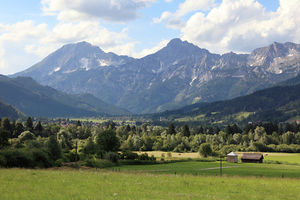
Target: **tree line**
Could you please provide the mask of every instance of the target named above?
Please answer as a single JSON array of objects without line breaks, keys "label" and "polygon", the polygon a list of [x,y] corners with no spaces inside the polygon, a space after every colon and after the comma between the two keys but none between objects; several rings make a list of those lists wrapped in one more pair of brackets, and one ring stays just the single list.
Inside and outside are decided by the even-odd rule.
[{"label": "tree line", "polygon": [[69,162],[84,162],[91,166],[95,165],[95,160],[100,159],[104,159],[115,162],[121,159],[154,161],[156,159],[145,154],[139,155],[132,151],[155,151],[196,152],[208,149],[208,154],[204,152],[203,155],[224,155],[232,151],[251,151],[274,152],[300,152],[300,124],[294,123],[248,123],[243,128],[236,124],[228,125],[224,127],[212,126],[207,126],[189,127],[188,125],[176,126],[171,123],[168,127],[154,126],[148,123],[144,123],[140,125],[118,125],[112,121],[96,126],[83,125],[79,120],[75,125],[62,126],[58,123],[50,124],[42,123],[39,121],[34,122],[30,116],[26,121],[20,122],[11,121],[7,118],[1,119],[0,134],[0,165],[7,167],[46,167],[58,165]]}]

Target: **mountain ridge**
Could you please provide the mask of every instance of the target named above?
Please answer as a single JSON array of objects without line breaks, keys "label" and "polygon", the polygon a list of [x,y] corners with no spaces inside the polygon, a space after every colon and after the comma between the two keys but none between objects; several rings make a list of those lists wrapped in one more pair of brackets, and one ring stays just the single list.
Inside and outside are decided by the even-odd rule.
[{"label": "mountain ridge", "polygon": [[125,114],[129,114],[129,112],[106,103],[89,94],[73,95],[69,95],[65,93],[56,90],[48,86],[44,86],[40,85],[35,81],[32,78],[26,77],[9,78],[4,76],[0,76],[0,97],[6,102],[16,107],[23,112],[30,116],[47,117],[64,117],[99,116],[110,115]]},{"label": "mountain ridge", "polygon": [[[63,48],[68,50],[68,54],[57,53],[55,59],[47,57],[29,69],[14,75],[30,76],[43,85],[48,85],[62,91],[75,94],[86,93],[91,93],[102,100],[127,109],[134,113],[148,113],[174,109],[190,104],[200,102],[210,102],[228,99],[248,94],[258,90],[273,86],[288,79],[295,77],[300,72],[300,45],[292,43],[276,43],[253,50],[250,54],[238,54],[231,52],[221,55],[212,53],[193,44],[176,38],[170,41],[165,47],[154,53],[139,59],[103,52],[100,48],[84,43],[80,43],[63,46],[58,52]],[[74,52],[75,46],[81,50],[80,45],[84,46],[83,50]]]},{"label": "mountain ridge", "polygon": [[257,91],[251,94],[228,100],[219,101],[210,103],[201,103],[185,106],[179,109],[150,115],[145,115],[146,118],[149,117],[153,120],[158,120],[162,118],[165,120],[176,121],[180,119],[188,118],[192,121],[200,123],[215,123],[224,124],[237,123],[241,122],[244,123],[262,121],[271,121],[284,122],[300,115],[300,92],[300,83],[293,85],[280,85]]},{"label": "mountain ridge", "polygon": [[1,99],[0,100],[0,118],[6,117],[12,119],[16,120],[17,119],[26,117],[24,116],[26,115],[14,107],[8,104]]}]

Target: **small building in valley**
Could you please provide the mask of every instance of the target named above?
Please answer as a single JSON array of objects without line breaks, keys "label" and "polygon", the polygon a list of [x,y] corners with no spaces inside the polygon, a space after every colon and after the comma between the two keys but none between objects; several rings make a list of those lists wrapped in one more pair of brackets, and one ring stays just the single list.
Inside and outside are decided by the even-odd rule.
[{"label": "small building in valley", "polygon": [[244,163],[262,163],[263,161],[263,155],[259,153],[244,153],[241,158],[241,161]]},{"label": "small building in valley", "polygon": [[238,161],[238,154],[237,154],[233,152],[232,152],[228,154],[227,155],[227,161],[233,163],[237,163]]}]

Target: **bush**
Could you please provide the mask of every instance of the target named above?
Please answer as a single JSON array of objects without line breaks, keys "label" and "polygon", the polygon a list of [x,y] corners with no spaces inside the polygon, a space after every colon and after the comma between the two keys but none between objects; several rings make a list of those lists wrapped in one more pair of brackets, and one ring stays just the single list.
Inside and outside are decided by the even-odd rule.
[{"label": "bush", "polygon": [[22,142],[23,142],[27,140],[34,140],[36,138],[34,134],[32,132],[28,131],[25,131],[21,133],[18,137],[21,143]]},{"label": "bush", "polygon": [[270,148],[266,145],[262,143],[256,142],[252,144],[254,145],[256,151],[263,152],[271,152],[274,150]]},{"label": "bush", "polygon": [[60,146],[57,140],[54,136],[50,136],[48,142],[47,147],[50,157],[54,160],[56,160],[62,158],[62,151]]},{"label": "bush", "polygon": [[146,161],[154,161],[157,159],[152,155],[150,158],[149,155],[146,153],[142,153],[144,154],[139,155],[139,160]]},{"label": "bush", "polygon": [[120,159],[127,160],[135,160],[139,158],[138,154],[131,151],[123,151],[120,156]]},{"label": "bush", "polygon": [[40,168],[47,168],[53,166],[53,162],[50,158],[47,152],[39,149],[35,149],[31,150],[32,152],[32,158],[34,162],[34,166],[36,166]]},{"label": "bush", "polygon": [[43,147],[43,144],[36,140],[28,140],[24,141],[24,147],[28,149],[38,148],[36,149],[41,148]]},{"label": "bush", "polygon": [[94,158],[91,158],[87,160],[86,159],[85,166],[96,168],[104,168],[114,166],[115,164],[107,160],[103,160]]},{"label": "bush", "polygon": [[2,150],[0,153],[0,165],[4,167],[11,167],[32,168],[37,167],[41,168],[45,168],[53,166],[53,160],[51,160],[49,156],[45,150],[41,149],[28,149],[22,148],[24,149],[10,149]]},{"label": "bush", "polygon": [[282,144],[281,145],[277,145],[276,147],[276,151],[278,152],[293,153],[294,153],[294,149],[292,149],[292,145]]},{"label": "bush", "polygon": [[75,151],[71,151],[65,154],[64,155],[64,161],[67,162],[77,162],[78,160],[78,156]]},{"label": "bush", "polygon": [[97,152],[97,148],[91,137],[86,141],[86,143],[83,149],[83,153],[86,154],[96,154]]},{"label": "bush", "polygon": [[34,167],[34,162],[32,158],[31,152],[27,151],[29,150],[21,149],[8,149],[1,152],[2,156],[4,156],[6,160],[6,164],[5,167],[21,167],[30,168]]},{"label": "bush", "polygon": [[211,145],[208,143],[202,143],[199,148],[199,152],[201,156],[202,155],[204,157],[211,156],[213,152],[212,151]]},{"label": "bush", "polygon": [[57,167],[61,167],[63,163],[63,160],[61,159],[59,159],[55,161],[55,166]]},{"label": "bush", "polygon": [[117,163],[119,158],[119,155],[117,153],[113,152],[107,152],[104,156],[105,159],[110,161],[114,163]]},{"label": "bush", "polygon": [[172,158],[172,153],[171,152],[167,152],[167,156],[168,158]]},{"label": "bush", "polygon": [[6,160],[4,156],[2,155],[0,155],[0,166],[6,166]]}]

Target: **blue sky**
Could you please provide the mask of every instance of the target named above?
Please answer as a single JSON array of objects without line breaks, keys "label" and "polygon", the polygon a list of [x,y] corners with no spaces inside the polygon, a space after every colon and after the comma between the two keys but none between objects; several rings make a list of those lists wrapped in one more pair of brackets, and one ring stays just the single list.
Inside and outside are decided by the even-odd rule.
[{"label": "blue sky", "polygon": [[177,38],[191,42],[214,53],[224,53],[230,51],[241,53],[249,52],[255,48],[267,45],[275,41],[282,42],[290,41],[300,43],[299,37],[300,32],[298,12],[300,5],[300,0],[203,0],[75,0],[28,0],[24,1],[14,0],[0,0],[0,74],[11,74],[26,69],[63,45],[84,40],[98,46],[104,50],[136,57],[140,57],[154,52],[165,46],[170,39]]}]

